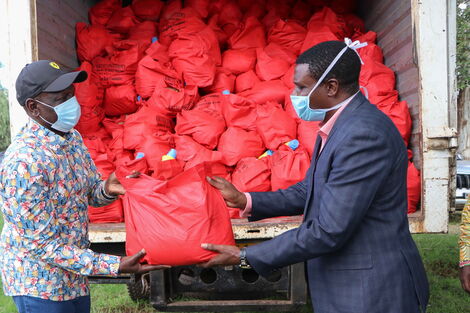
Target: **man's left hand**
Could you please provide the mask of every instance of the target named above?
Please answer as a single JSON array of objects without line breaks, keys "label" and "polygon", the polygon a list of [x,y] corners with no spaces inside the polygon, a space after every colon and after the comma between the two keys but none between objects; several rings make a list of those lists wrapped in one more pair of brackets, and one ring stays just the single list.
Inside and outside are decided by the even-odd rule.
[{"label": "man's left hand", "polygon": [[235,246],[225,245],[203,244],[202,243],[201,247],[207,250],[219,253],[219,254],[215,256],[210,260],[204,263],[201,263],[199,266],[206,268],[222,265],[222,266],[235,265],[240,265],[240,249]]},{"label": "man's left hand", "polygon": [[[108,177],[108,178],[105,182],[105,189],[106,193],[112,196],[123,195],[124,195],[126,191],[119,181],[114,172]],[[140,176],[140,173],[135,171],[130,175],[126,177],[128,178],[136,178]]]}]

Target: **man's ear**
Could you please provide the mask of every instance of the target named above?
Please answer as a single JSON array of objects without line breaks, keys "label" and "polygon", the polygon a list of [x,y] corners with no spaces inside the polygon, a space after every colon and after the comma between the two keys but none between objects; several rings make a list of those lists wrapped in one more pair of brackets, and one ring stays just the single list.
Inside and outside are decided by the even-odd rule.
[{"label": "man's ear", "polygon": [[28,115],[32,117],[38,117],[40,114],[37,104],[37,102],[30,98],[26,100],[26,102],[24,108]]},{"label": "man's ear", "polygon": [[339,88],[339,83],[337,79],[335,78],[331,78],[326,82],[327,94],[330,97],[334,97],[338,94]]}]

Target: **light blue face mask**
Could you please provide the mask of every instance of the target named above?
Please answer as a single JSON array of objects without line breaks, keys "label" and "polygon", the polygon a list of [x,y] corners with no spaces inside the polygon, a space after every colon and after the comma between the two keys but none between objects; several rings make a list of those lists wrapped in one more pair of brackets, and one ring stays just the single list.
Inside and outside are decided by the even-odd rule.
[{"label": "light blue face mask", "polygon": [[57,115],[57,121],[54,123],[49,122],[41,116],[40,117],[42,120],[51,125],[51,127],[61,132],[65,133],[70,132],[73,127],[77,124],[79,120],[81,115],[81,111],[80,106],[75,96],[54,107],[42,102],[38,100],[35,100],[43,105],[53,109]]},{"label": "light blue face mask", "polygon": [[[361,43],[358,41],[352,42],[349,38],[345,38],[346,46],[341,50],[328,67],[308,94],[307,96],[297,96],[291,95],[290,98],[293,106],[297,114],[302,120],[309,121],[323,121],[325,118],[327,112],[340,108],[342,105],[341,103],[331,108],[325,109],[312,109],[310,106],[310,96],[322,82],[341,57],[346,51],[349,47],[357,53],[356,49],[363,47],[367,45],[367,43]],[[362,59],[359,57],[361,61],[361,64],[363,64]]]}]

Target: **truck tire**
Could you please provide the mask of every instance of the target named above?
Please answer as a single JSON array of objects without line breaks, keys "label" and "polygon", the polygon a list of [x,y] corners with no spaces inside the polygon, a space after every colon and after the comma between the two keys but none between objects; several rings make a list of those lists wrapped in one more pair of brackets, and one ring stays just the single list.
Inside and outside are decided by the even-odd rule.
[{"label": "truck tire", "polygon": [[149,301],[150,293],[150,288],[149,277],[148,272],[147,274],[141,275],[133,275],[134,277],[133,282],[127,284],[128,293],[133,302],[145,301]]}]

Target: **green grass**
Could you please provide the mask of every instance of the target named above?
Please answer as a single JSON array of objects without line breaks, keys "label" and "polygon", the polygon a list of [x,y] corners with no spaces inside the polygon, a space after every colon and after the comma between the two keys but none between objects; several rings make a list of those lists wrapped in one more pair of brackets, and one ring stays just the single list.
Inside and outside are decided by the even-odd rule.
[{"label": "green grass", "polygon": [[[421,234],[413,236],[419,248],[424,261],[431,287],[431,295],[428,313],[462,313],[467,312],[470,305],[470,297],[461,288],[458,278],[458,247],[457,245],[458,235],[454,234]],[[143,303],[137,304],[132,302],[127,293],[126,285],[91,285],[92,307],[92,313],[146,313],[155,312],[150,305]],[[16,309],[11,298],[0,294],[0,313],[15,313]],[[312,311],[308,308],[301,312],[307,313]],[[0,230],[2,227],[3,223],[0,217]]]}]

